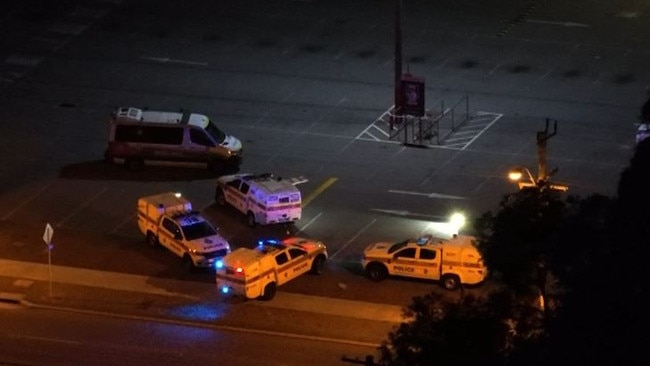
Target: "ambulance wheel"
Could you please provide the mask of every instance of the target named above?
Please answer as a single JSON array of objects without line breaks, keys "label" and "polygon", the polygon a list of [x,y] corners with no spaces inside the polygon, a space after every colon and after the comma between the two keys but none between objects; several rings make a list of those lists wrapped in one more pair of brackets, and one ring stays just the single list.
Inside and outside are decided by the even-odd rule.
[{"label": "ambulance wheel", "polygon": [[215,200],[218,205],[222,206],[226,206],[226,203],[225,196],[222,189],[221,188],[217,188],[215,194]]},{"label": "ambulance wheel", "polygon": [[309,271],[313,274],[319,275],[323,273],[325,266],[326,260],[324,256],[320,255],[316,257],[312,263],[311,271]]},{"label": "ambulance wheel", "polygon": [[213,160],[209,162],[207,166],[209,171],[213,173],[219,173],[223,172],[225,168],[225,164],[223,161],[217,160]]},{"label": "ambulance wheel", "polygon": [[260,298],[261,300],[268,301],[274,298],[276,294],[277,290],[277,287],[275,282],[271,282],[273,283],[270,283],[265,286],[263,295]]},{"label": "ambulance wheel", "polygon": [[388,272],[385,266],[379,263],[370,263],[366,268],[366,273],[367,277],[373,281],[378,282],[383,280],[388,276]]},{"label": "ambulance wheel", "polygon": [[157,247],[159,244],[158,238],[151,232],[147,232],[146,240],[149,246],[153,248]]},{"label": "ambulance wheel", "polygon": [[255,227],[257,223],[256,222],[255,217],[253,213],[249,211],[247,214],[246,221],[248,226],[251,227]]},{"label": "ambulance wheel", "polygon": [[127,158],[125,162],[127,169],[131,171],[137,171],[142,170],[142,169],[144,165],[144,161],[140,158]]},{"label": "ambulance wheel", "polygon": [[456,275],[448,274],[443,276],[441,280],[442,282],[443,287],[448,290],[457,290],[460,286],[460,280],[458,276]]},{"label": "ambulance wheel", "polygon": [[193,264],[192,260],[189,255],[185,254],[182,260],[182,263],[185,270],[189,272],[193,272],[195,269],[194,262]]}]

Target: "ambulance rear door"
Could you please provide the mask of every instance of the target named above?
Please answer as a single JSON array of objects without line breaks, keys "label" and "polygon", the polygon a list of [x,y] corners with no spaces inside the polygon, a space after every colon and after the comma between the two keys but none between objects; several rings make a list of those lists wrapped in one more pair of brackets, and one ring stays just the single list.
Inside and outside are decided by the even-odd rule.
[{"label": "ambulance rear door", "polygon": [[267,222],[283,222],[296,221],[301,218],[301,200],[300,191],[292,191],[276,193],[267,196],[265,201]]}]

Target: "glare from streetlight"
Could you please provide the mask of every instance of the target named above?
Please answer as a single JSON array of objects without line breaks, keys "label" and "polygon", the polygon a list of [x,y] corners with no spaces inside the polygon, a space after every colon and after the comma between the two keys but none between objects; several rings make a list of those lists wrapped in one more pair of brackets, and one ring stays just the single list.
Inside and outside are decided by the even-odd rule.
[{"label": "glare from streetlight", "polygon": [[519,181],[522,177],[523,175],[521,171],[519,170],[513,170],[508,173],[508,178],[512,181]]},{"label": "glare from streetlight", "polygon": [[457,234],[461,228],[465,225],[466,221],[466,220],[465,216],[461,213],[455,213],[450,217],[449,224],[450,226],[453,232],[453,233]]},{"label": "glare from streetlight", "polygon": [[521,180],[524,178],[524,173],[527,177],[528,181],[525,185],[531,185],[535,186],[537,183],[536,181],[532,175],[529,169],[525,167],[518,167],[513,169],[508,172],[508,177],[511,181],[516,182],[520,182],[518,183],[522,184]]}]

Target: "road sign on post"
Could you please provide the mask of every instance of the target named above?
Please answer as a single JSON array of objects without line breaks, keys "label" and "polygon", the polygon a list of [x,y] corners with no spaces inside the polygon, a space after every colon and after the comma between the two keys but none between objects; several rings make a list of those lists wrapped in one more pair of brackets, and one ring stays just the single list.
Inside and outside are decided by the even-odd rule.
[{"label": "road sign on post", "polygon": [[51,223],[47,223],[45,229],[43,236],[43,239],[45,243],[48,247],[51,242],[53,235],[53,231],[54,233],[53,227],[49,224]]},{"label": "road sign on post", "polygon": [[47,247],[48,253],[48,258],[49,280],[49,289],[50,299],[52,296],[52,283],[51,254],[53,247],[51,240],[53,236],[54,231],[50,223],[47,223],[45,229],[43,236],[43,239]]}]

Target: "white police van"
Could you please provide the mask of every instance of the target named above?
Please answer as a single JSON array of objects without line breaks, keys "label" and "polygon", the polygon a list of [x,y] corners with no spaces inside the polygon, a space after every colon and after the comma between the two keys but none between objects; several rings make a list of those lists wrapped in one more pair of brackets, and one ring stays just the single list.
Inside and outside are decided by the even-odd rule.
[{"label": "white police van", "polygon": [[215,193],[215,201],[222,206],[230,205],[245,215],[247,223],[250,226],[284,223],[292,223],[301,219],[302,206],[301,191],[295,186],[308,180],[300,178],[285,179],[269,173],[263,174],[237,174],[223,176],[217,179]]}]

